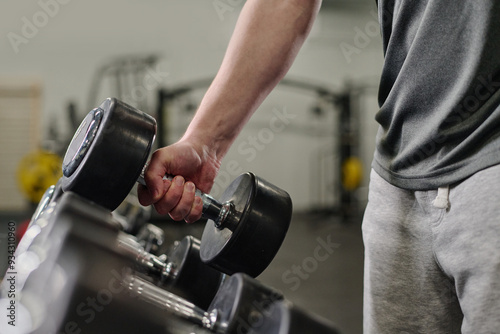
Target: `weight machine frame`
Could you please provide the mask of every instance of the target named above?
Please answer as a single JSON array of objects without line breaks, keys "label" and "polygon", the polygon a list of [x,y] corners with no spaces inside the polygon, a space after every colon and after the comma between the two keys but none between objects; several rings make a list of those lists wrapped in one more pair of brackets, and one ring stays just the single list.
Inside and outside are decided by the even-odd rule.
[{"label": "weight machine frame", "polygon": [[[353,117],[352,98],[352,92],[349,88],[341,92],[336,92],[327,88],[322,85],[303,81],[286,78],[280,81],[279,86],[295,88],[305,91],[312,92],[320,99],[324,100],[334,107],[339,110],[337,129],[337,134],[339,139],[337,145],[334,149],[339,156],[337,167],[338,187],[340,197],[338,206],[332,205],[327,208],[317,208],[312,210],[312,213],[316,213],[340,216],[344,221],[359,214],[359,209],[358,202],[353,192],[344,188],[341,181],[343,177],[342,172],[342,167],[345,160],[359,153],[359,127],[356,123],[356,117]],[[197,89],[208,87],[214,78],[205,78],[186,83],[172,88],[162,88],[157,91],[157,110],[156,115],[158,123],[158,132],[157,141],[159,147],[163,147],[169,144],[165,140],[168,131],[165,126],[166,113],[168,112],[168,106],[172,101]]]}]

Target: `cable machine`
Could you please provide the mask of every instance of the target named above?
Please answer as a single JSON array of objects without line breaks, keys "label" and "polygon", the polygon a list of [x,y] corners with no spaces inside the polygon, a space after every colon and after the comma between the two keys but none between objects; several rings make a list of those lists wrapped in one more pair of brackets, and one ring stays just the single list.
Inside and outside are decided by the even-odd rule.
[{"label": "cable machine", "polygon": [[[279,83],[279,87],[286,87],[298,89],[304,92],[314,94],[318,100],[323,101],[332,106],[334,110],[338,110],[338,122],[334,125],[337,130],[333,154],[338,155],[336,170],[338,182],[335,186],[339,196],[338,203],[330,203],[324,207],[313,208],[311,212],[332,215],[337,215],[346,219],[358,214],[359,210],[354,192],[360,185],[362,177],[362,167],[359,157],[359,137],[357,119],[353,114],[351,89],[340,92],[336,92],[317,84],[285,78]],[[158,123],[158,135],[157,142],[159,147],[163,147],[169,144],[167,140],[168,136],[168,114],[175,100],[197,89],[208,88],[214,78],[204,78],[171,88],[162,88],[158,90],[156,115]]]}]

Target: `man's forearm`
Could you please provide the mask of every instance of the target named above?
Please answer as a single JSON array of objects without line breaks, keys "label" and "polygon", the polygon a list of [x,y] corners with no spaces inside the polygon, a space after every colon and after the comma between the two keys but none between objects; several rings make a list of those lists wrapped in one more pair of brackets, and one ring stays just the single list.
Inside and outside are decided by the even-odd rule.
[{"label": "man's forearm", "polygon": [[243,126],[269,93],[286,74],[309,32],[321,4],[321,0],[248,0],[243,8],[219,71],[204,97],[196,114],[183,137],[193,139],[207,146],[211,154],[219,160],[225,154]]}]

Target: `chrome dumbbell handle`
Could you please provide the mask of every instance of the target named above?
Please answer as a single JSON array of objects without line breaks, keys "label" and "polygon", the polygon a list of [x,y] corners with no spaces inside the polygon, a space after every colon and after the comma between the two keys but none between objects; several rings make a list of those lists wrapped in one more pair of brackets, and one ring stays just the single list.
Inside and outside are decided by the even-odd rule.
[{"label": "chrome dumbbell handle", "polygon": [[132,237],[123,233],[118,235],[117,242],[117,250],[132,260],[143,270],[147,273],[152,275],[162,280],[169,280],[175,278],[175,274],[173,264],[169,262],[167,258],[162,258],[154,255],[144,250],[144,248]]},{"label": "chrome dumbbell handle", "polygon": [[[195,195],[201,198],[203,203],[202,216],[203,218],[210,219],[214,221],[216,227],[221,229],[225,227],[224,224],[228,215],[229,215],[231,208],[231,203],[220,203],[215,199],[211,196],[202,192],[198,189],[196,189]],[[143,169],[137,182],[145,187],[146,185],[144,178],[144,174],[145,170]],[[165,175],[163,179],[173,180],[173,176],[169,175]]]},{"label": "chrome dumbbell handle", "polygon": [[215,311],[209,313],[186,300],[160,288],[141,278],[134,275],[127,275],[124,279],[122,284],[131,294],[149,303],[174,314],[204,328],[206,328],[215,333],[219,333],[217,318],[217,312]]}]

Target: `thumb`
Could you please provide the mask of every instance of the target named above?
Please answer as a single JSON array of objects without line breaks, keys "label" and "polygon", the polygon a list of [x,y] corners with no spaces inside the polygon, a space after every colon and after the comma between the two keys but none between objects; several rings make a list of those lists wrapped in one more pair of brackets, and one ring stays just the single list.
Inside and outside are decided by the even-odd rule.
[{"label": "thumb", "polygon": [[168,189],[171,182],[167,179],[164,178],[166,174],[167,170],[163,164],[158,160],[153,160],[146,166],[144,178],[145,182],[153,203],[156,203],[165,193]]}]

